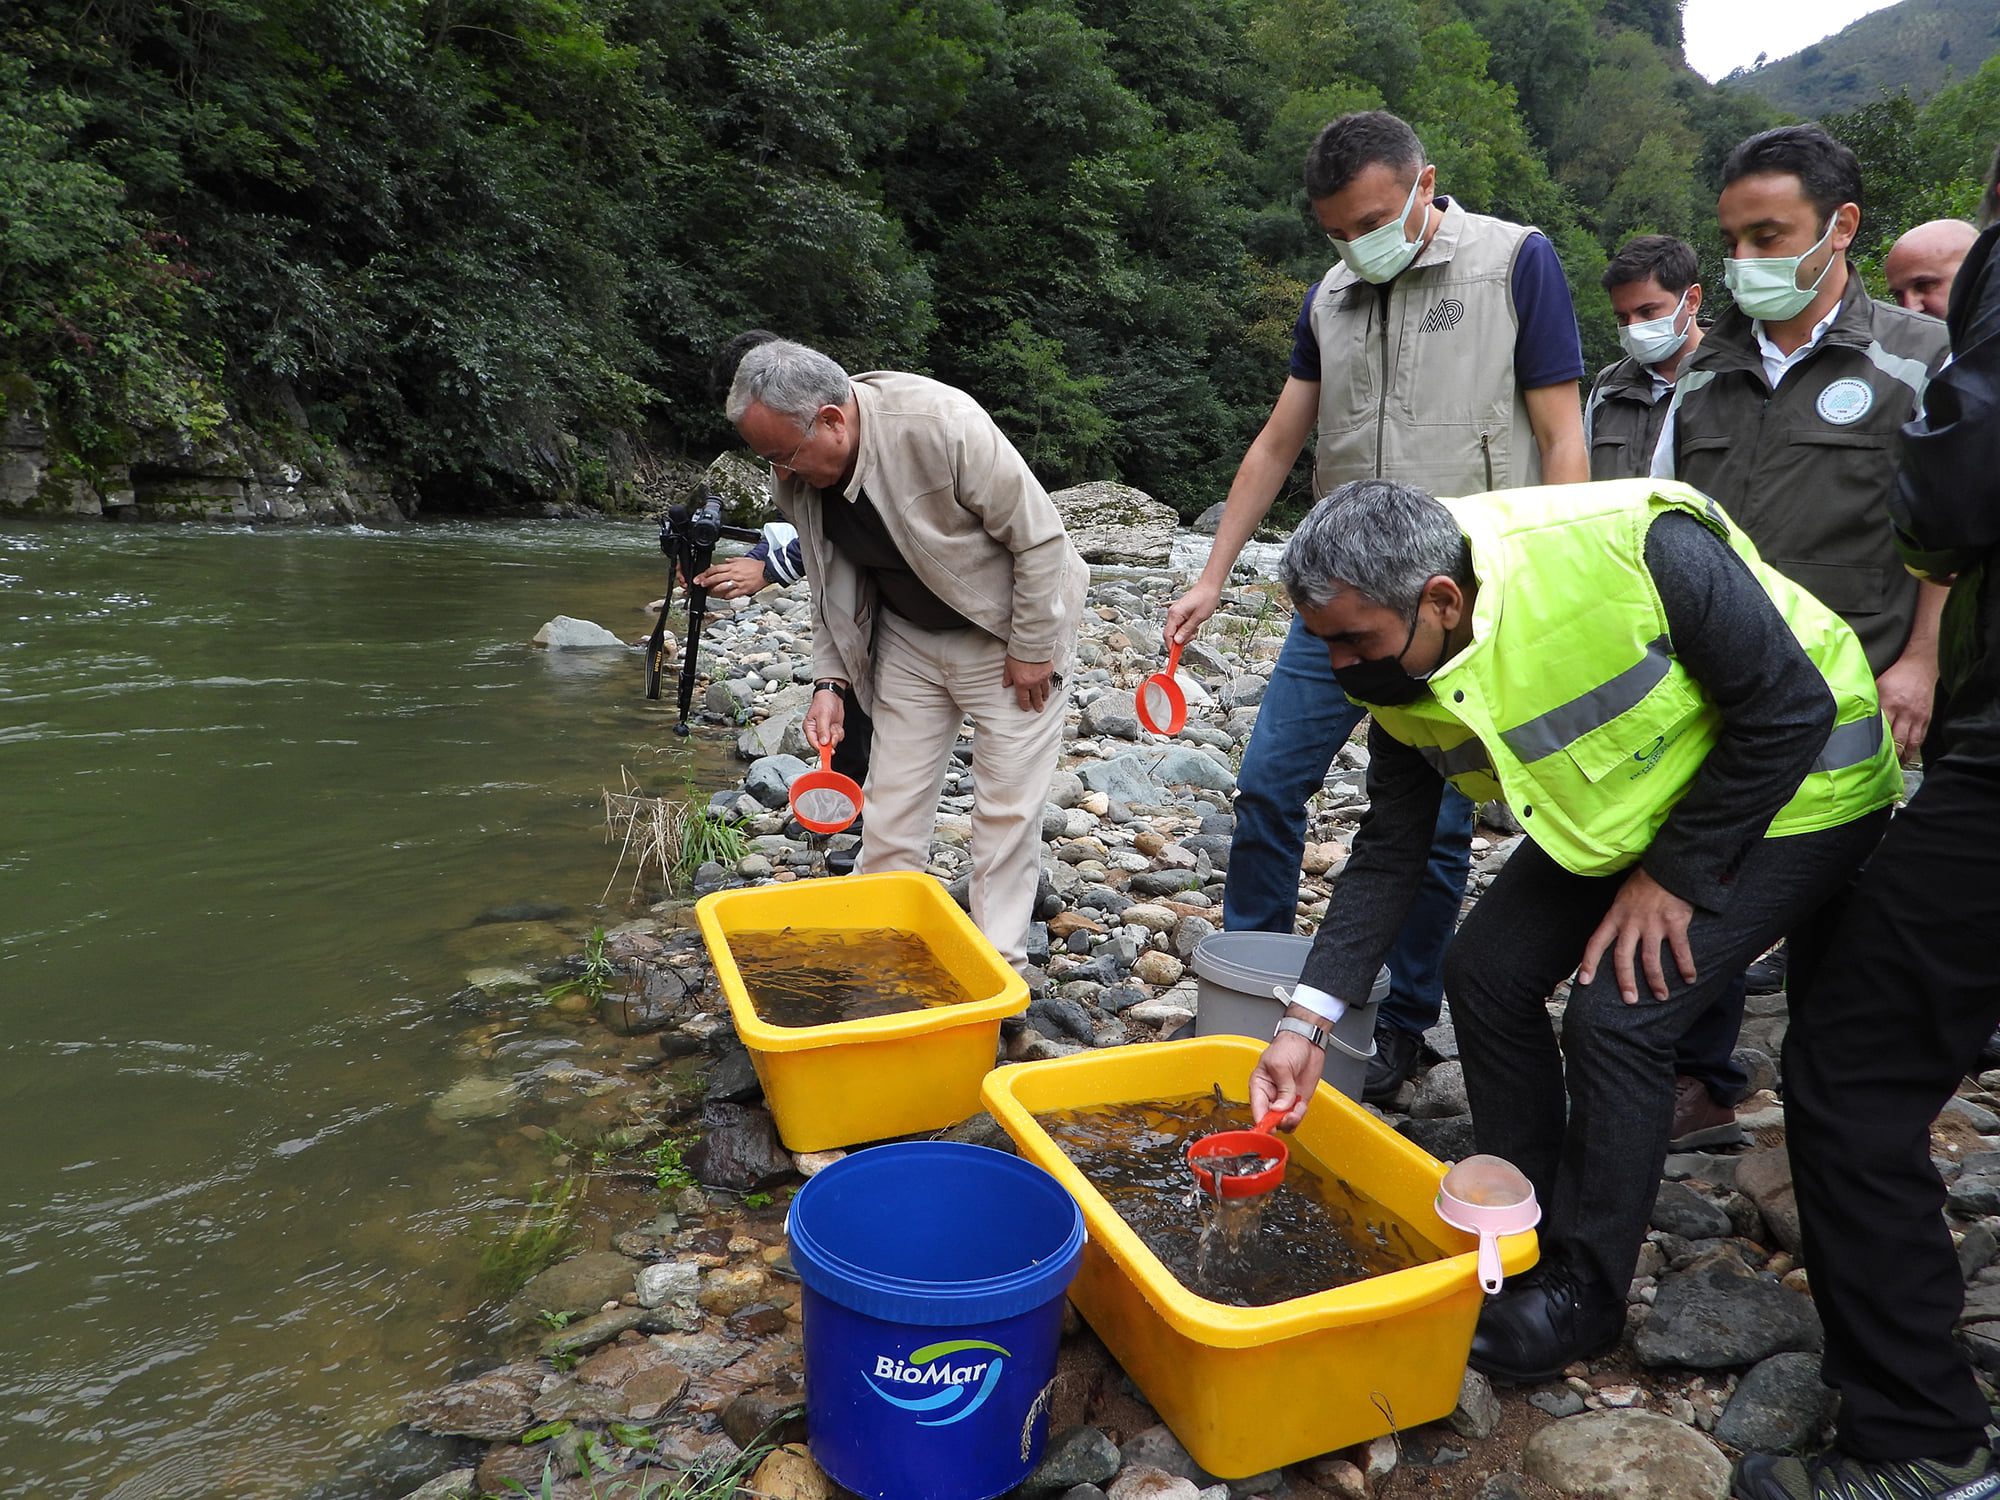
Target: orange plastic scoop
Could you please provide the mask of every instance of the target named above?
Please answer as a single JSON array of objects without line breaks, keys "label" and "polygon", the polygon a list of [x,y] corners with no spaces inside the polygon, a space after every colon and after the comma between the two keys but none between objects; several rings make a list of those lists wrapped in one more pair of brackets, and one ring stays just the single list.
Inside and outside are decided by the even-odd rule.
[{"label": "orange plastic scoop", "polygon": [[[1283,1179],[1288,1160],[1288,1147],[1271,1133],[1287,1110],[1271,1109],[1249,1130],[1217,1132],[1191,1143],[1187,1150],[1188,1161],[1203,1195],[1235,1199],[1261,1195],[1275,1189]],[[1249,1171],[1214,1172],[1201,1164],[1207,1159],[1240,1157],[1252,1154],[1263,1159],[1266,1165]]]},{"label": "orange plastic scoop", "polygon": [[852,778],[831,769],[832,744],[822,744],[819,748],[821,765],[819,769],[806,772],[795,780],[790,791],[790,807],[801,825],[814,833],[831,834],[844,830],[859,816],[863,803],[863,790]]},{"label": "orange plastic scoop", "polygon": [[1165,669],[1146,678],[1136,694],[1137,716],[1146,729],[1156,734],[1170,736],[1178,733],[1185,726],[1187,715],[1186,696],[1175,678],[1183,646],[1177,641],[1172,644]]},{"label": "orange plastic scoop", "polygon": [[1447,1224],[1478,1236],[1478,1275],[1482,1287],[1488,1294],[1499,1292],[1503,1280],[1496,1238],[1534,1228],[1542,1215],[1531,1184],[1519,1169],[1501,1157],[1481,1154],[1468,1157],[1451,1167],[1440,1184],[1434,1210]]}]

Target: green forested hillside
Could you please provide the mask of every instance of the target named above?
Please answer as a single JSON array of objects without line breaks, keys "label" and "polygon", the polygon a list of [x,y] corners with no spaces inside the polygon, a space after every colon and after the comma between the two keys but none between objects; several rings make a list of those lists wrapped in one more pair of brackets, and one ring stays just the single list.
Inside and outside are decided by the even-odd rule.
[{"label": "green forested hillside", "polygon": [[730,438],[703,387],[710,352],[752,323],[822,344],[855,368],[900,364],[964,385],[993,408],[1050,484],[1116,475],[1192,512],[1216,499],[1276,393],[1300,297],[1329,257],[1297,184],[1304,146],[1330,116],[1382,104],[1411,118],[1439,162],[1441,186],[1471,206],[1543,225],[1568,264],[1593,359],[1613,354],[1608,310],[1595,282],[1606,249],[1643,228],[1709,241],[1714,174],[1729,145],[1775,117],[1754,95],[1710,87],[1680,64],[1678,0],[322,0],[35,0],[0,16],[0,382],[38,389],[85,460],[134,425],[212,426],[224,413],[351,450],[392,470],[416,500],[540,493],[561,469],[599,485],[630,444],[706,459]]},{"label": "green forested hillside", "polygon": [[1991,0],[1900,0],[1785,58],[1732,75],[1725,82],[1736,82],[1780,109],[1807,119],[1864,106],[1884,93],[1908,92],[1920,102],[1951,82],[1968,78],[2000,47],[2000,11]]}]

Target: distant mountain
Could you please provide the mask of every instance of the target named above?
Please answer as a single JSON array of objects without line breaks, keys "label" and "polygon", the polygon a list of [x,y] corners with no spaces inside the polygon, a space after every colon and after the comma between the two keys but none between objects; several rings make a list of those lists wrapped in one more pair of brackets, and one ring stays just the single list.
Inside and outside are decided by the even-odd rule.
[{"label": "distant mountain", "polygon": [[1893,93],[1905,87],[1920,103],[1947,83],[1967,78],[2000,47],[2000,4],[1994,0],[1905,0],[1861,18],[1836,34],[1759,69],[1734,72],[1728,80],[1807,120],[1873,103],[1884,88]]}]

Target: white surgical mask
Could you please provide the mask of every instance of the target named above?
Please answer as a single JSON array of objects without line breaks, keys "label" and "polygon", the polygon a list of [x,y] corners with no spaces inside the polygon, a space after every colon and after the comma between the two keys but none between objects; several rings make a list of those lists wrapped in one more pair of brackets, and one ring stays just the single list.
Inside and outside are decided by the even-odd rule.
[{"label": "white surgical mask", "polygon": [[1405,237],[1404,227],[1415,202],[1422,177],[1421,169],[1399,216],[1350,242],[1328,236],[1341,260],[1359,277],[1372,284],[1383,284],[1398,275],[1415,257],[1422,246],[1422,239],[1410,240]]},{"label": "white surgical mask", "polygon": [[1689,331],[1675,331],[1681,311],[1685,308],[1688,293],[1684,291],[1673,312],[1661,318],[1631,323],[1617,329],[1618,342],[1628,356],[1641,365],[1652,366],[1668,360],[1683,347],[1689,336]]},{"label": "white surgical mask", "polygon": [[1829,241],[1835,220],[1830,215],[1825,233],[1804,255],[1794,257],[1728,258],[1724,260],[1725,284],[1746,316],[1765,323],[1783,323],[1803,311],[1812,301],[1836,257],[1831,257],[1811,286],[1800,288],[1796,282],[1803,263]]}]

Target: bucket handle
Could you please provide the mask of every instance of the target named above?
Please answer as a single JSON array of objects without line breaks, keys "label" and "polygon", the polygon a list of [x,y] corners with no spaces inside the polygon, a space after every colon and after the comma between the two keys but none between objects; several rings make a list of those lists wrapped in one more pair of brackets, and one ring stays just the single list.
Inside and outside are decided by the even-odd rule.
[{"label": "bucket handle", "polygon": [[[1321,1028],[1329,1048],[1336,1048],[1351,1058],[1364,1062],[1372,1060],[1376,1055],[1377,1048],[1373,1037],[1366,1051],[1355,1048],[1337,1036],[1329,1029]],[[1288,1005],[1292,1003],[1292,990],[1284,986],[1273,986],[1272,993],[1281,1003]]]}]

